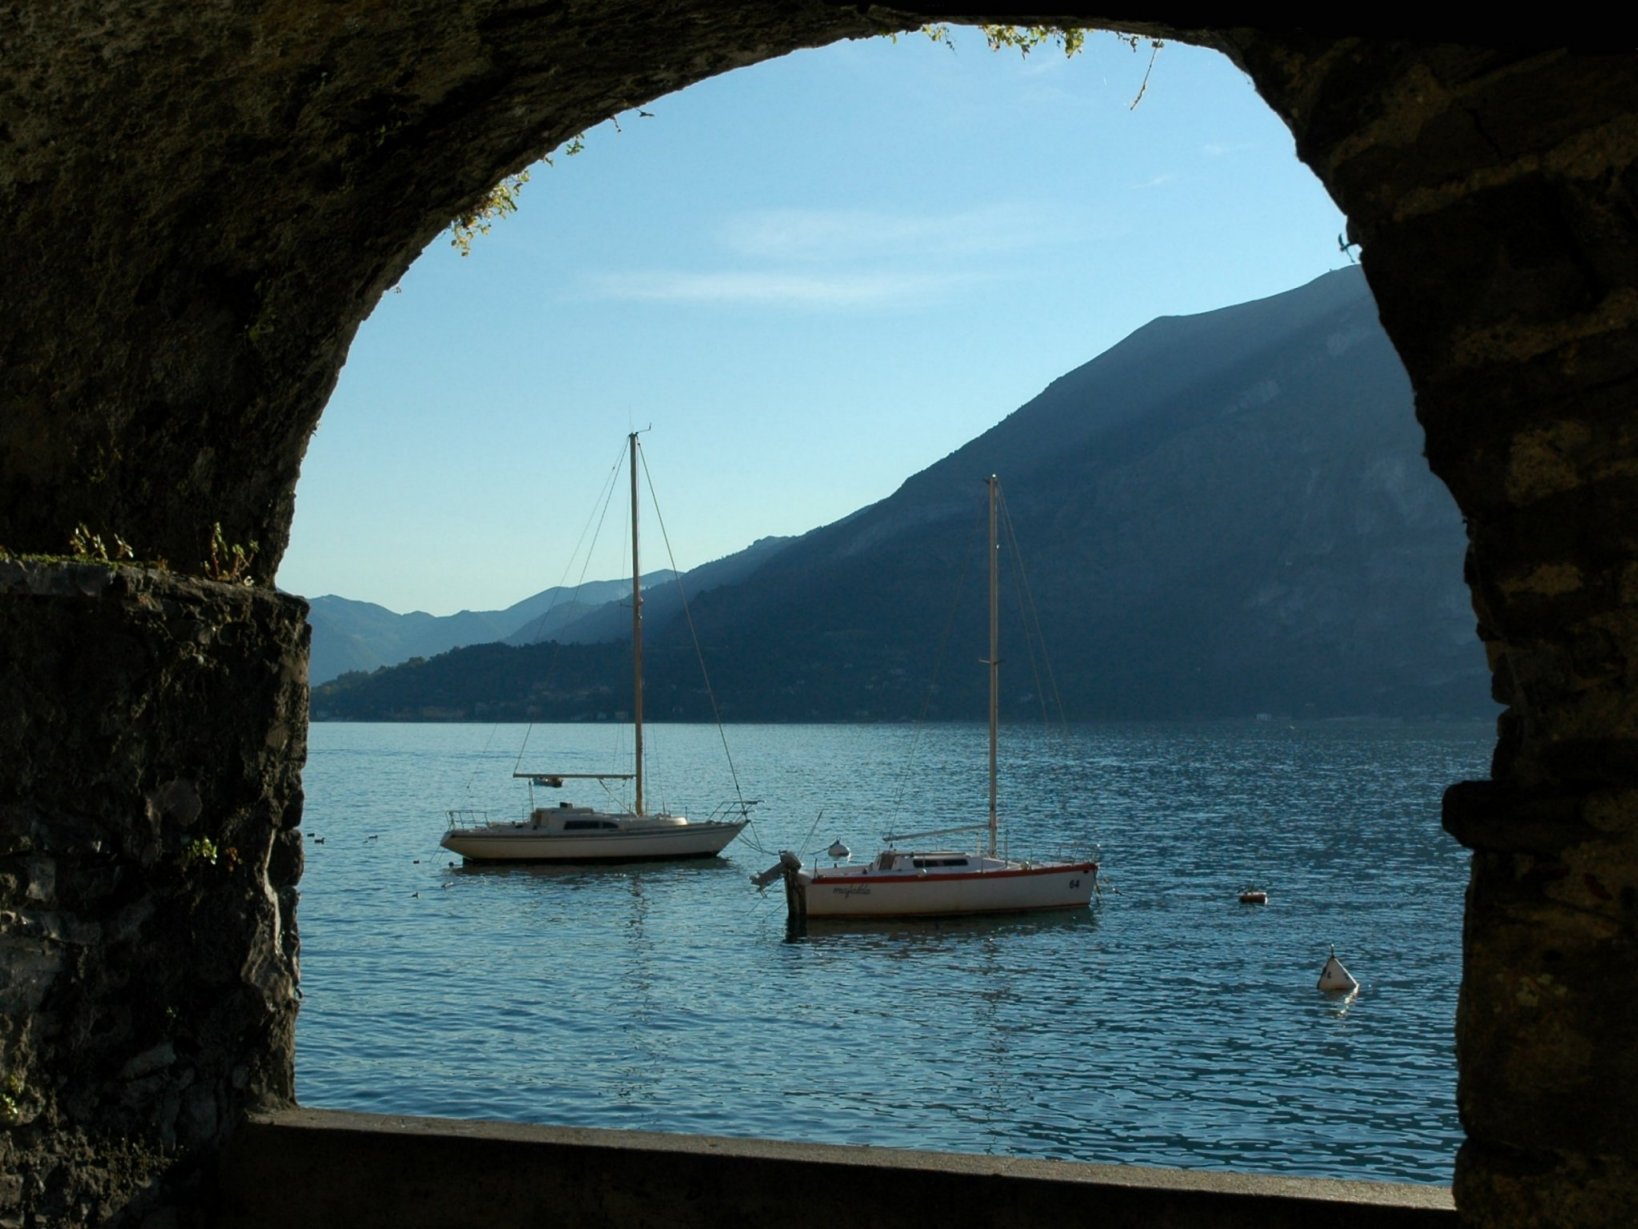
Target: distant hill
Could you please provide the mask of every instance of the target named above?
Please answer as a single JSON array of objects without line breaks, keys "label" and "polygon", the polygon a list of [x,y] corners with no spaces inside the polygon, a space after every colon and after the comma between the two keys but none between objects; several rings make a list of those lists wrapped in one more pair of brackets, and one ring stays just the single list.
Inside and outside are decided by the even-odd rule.
[{"label": "distant hill", "polygon": [[[312,636],[308,682],[315,687],[348,673],[365,672],[439,654],[463,646],[499,642],[524,646],[550,640],[575,645],[630,637],[630,582],[629,577],[547,589],[500,611],[464,611],[445,617],[419,612],[398,614],[376,604],[330,595],[309,599]],[[702,565],[686,575],[691,589],[738,582],[791,539],[769,536],[730,556]],[[643,575],[647,618],[664,621],[680,610],[679,573],[664,568]]]},{"label": "distant hill", "polygon": [[[315,686],[348,672],[371,671],[419,657],[430,657],[461,646],[507,640],[528,643],[555,635],[573,640],[563,629],[630,592],[630,579],[549,588],[500,611],[463,611],[451,616],[435,616],[422,612],[399,614],[375,604],[329,595],[310,599],[309,625],[313,628],[308,681]],[[664,585],[676,575],[664,569],[644,577],[644,585]]]},{"label": "distant hill", "polygon": [[[612,595],[594,599],[589,595],[593,585],[582,586],[578,604],[565,602],[553,607],[504,639],[508,644],[525,645],[554,640],[573,645],[618,640],[630,643],[631,615],[629,603],[630,581],[600,582],[613,589]],[[684,594],[744,581],[793,539],[769,536],[736,553],[698,567],[681,576],[673,572],[658,572],[643,578],[645,624],[665,625],[681,612]]]},{"label": "distant hill", "polygon": [[[1000,474],[1059,691],[1072,718],[1489,715],[1488,675],[1461,573],[1465,533],[1449,495],[1425,468],[1408,379],[1380,327],[1361,272],[1349,267],[1279,296],[1195,316],[1160,319],[1058,380],[991,430],[907,481],[891,497],[799,538],[769,544],[752,559],[685,585],[723,716],[757,721],[982,717],[981,514],[984,476]],[[572,644],[468,648],[397,671],[351,676],[314,692],[315,717],[596,719],[624,708],[626,659],[620,643]],[[653,601],[645,625],[651,715],[692,719],[709,716],[682,622]],[[1008,710],[1028,710],[1043,689],[1009,619],[1003,675]],[[623,636],[607,611],[581,622]]]}]

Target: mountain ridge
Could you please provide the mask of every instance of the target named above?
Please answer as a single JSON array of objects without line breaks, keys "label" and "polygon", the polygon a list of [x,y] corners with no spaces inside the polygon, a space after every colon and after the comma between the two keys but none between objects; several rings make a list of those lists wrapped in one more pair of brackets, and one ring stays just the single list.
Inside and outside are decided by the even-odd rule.
[{"label": "mountain ridge", "polygon": [[[1424,465],[1408,379],[1381,329],[1362,273],[1349,267],[1282,294],[1191,316],[1161,317],[1050,384],[992,428],[911,477],[886,499],[707,574],[682,577],[724,715],[763,720],[901,719],[924,711],[941,718],[972,717],[980,679],[951,679],[928,701],[929,648],[942,634],[930,595],[946,592],[988,473],[1000,473],[1033,575],[1042,628],[1058,659],[1060,685],[1077,717],[1491,713],[1485,664],[1460,571],[1466,538],[1450,497]],[[554,647],[553,660],[573,684],[541,681],[542,661],[523,657],[463,684],[459,660],[420,670],[421,703],[404,679],[375,684],[355,678],[315,693],[314,713],[328,716],[454,714],[560,719],[618,710],[619,643]],[[683,620],[645,595],[645,640],[656,718],[710,716],[702,689],[681,677]],[[1008,690],[1008,707],[1021,708],[1038,690],[1033,684]],[[966,638],[975,615],[951,623]],[[584,624],[612,628],[606,611]]]}]

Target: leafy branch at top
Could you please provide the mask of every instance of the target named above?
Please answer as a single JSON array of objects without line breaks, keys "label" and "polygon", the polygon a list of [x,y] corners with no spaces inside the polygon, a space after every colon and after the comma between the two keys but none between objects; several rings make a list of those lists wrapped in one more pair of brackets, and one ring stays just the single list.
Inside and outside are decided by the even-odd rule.
[{"label": "leafy branch at top", "polygon": [[[1025,26],[984,24],[979,27],[991,51],[1015,47],[1024,57],[1038,47],[1053,43],[1060,44],[1066,57],[1073,56],[1083,49],[1088,29],[1047,25]],[[924,25],[920,31],[931,40],[953,47],[951,29],[948,23]]]},{"label": "leafy branch at top", "polygon": [[[480,234],[487,234],[494,222],[517,211],[522,185],[530,180],[530,170],[526,168],[501,180],[481,199],[451,222],[451,244],[464,257],[470,254],[473,240]],[[575,156],[585,149],[585,133],[580,133],[569,140],[557,151],[567,156]],[[545,155],[539,161],[552,166],[552,155]],[[616,119],[614,125],[617,132],[621,130]],[[647,112],[639,111],[639,115],[648,116]]]},{"label": "leafy branch at top", "polygon": [[[1022,26],[998,24],[984,24],[979,27],[990,50],[1015,49],[1023,56],[1040,47],[1055,44],[1061,47],[1066,57],[1072,57],[1084,49],[1087,35],[1098,32],[1107,32],[1126,44],[1136,53],[1146,41],[1151,51],[1150,60],[1139,88],[1130,105],[1134,109],[1145,95],[1158,51],[1165,45],[1163,40],[1122,31],[1101,31],[1091,28],[1045,25]],[[949,23],[924,25],[920,31],[933,41],[943,43],[953,49],[954,44]]]},{"label": "leafy branch at top", "polygon": [[502,180],[471,208],[451,222],[451,243],[463,257],[470,254],[472,241],[480,234],[488,234],[494,221],[516,212],[518,196],[524,183],[529,180],[530,174],[527,168]]}]

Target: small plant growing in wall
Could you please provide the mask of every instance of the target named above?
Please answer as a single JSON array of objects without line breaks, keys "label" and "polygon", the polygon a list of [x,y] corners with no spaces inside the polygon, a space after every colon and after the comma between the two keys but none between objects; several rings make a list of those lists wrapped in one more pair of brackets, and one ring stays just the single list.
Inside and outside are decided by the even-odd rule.
[{"label": "small plant growing in wall", "polygon": [[[473,241],[479,234],[488,234],[494,222],[517,211],[519,195],[523,186],[530,178],[529,170],[524,169],[504,179],[492,187],[485,196],[451,223],[451,243],[463,257],[470,255]],[[580,152],[576,147],[571,153]]]},{"label": "small plant growing in wall", "polygon": [[130,545],[117,535],[111,535],[112,549],[99,534],[95,534],[82,522],[70,533],[70,550],[73,557],[107,563],[126,562],[134,560],[134,552]]},{"label": "small plant growing in wall", "polygon": [[197,865],[224,866],[229,872],[238,870],[242,863],[241,855],[235,846],[220,847],[209,837],[200,836],[193,839],[184,846],[177,859],[179,868],[185,871]]},{"label": "small plant growing in wall", "polygon": [[227,583],[250,585],[256,583],[250,570],[259,546],[254,540],[245,545],[228,543],[218,521],[213,526],[209,547],[209,557],[202,566],[202,573],[210,579]]},{"label": "small plant growing in wall", "polygon": [[22,1122],[25,1116],[24,1103],[26,1092],[25,1079],[21,1072],[13,1071],[4,1075],[0,1082],[0,1123],[12,1125]]},{"label": "small plant growing in wall", "polygon": [[201,836],[195,838],[184,847],[178,859],[179,868],[186,871],[201,863],[216,866],[220,854],[217,846],[210,838]]}]

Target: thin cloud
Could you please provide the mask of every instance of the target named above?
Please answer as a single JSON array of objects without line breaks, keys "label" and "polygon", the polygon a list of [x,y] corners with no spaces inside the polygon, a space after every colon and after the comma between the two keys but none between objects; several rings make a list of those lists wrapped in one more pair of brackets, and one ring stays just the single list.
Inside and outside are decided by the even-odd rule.
[{"label": "thin cloud", "polygon": [[805,262],[876,259],[885,254],[913,255],[920,259],[1010,253],[1060,239],[1066,229],[1063,219],[1037,207],[1001,203],[949,214],[895,214],[882,211],[779,209],[746,212],[730,218],[719,231],[718,240],[726,250],[745,258]]},{"label": "thin cloud", "polygon": [[700,273],[651,271],[604,275],[594,281],[594,290],[602,297],[631,301],[822,308],[889,306],[924,302],[946,296],[952,289],[975,279],[965,276],[902,272],[841,272],[817,274],[794,274],[786,272],[714,272]]},{"label": "thin cloud", "polygon": [[1133,184],[1131,189],[1140,191],[1169,186],[1180,181],[1180,177],[1173,173],[1165,173],[1143,182]]},{"label": "thin cloud", "polygon": [[651,270],[612,272],[592,280],[592,292],[599,297],[631,301],[732,305],[762,305],[809,309],[891,307],[947,300],[979,283],[991,283],[1014,272],[1021,252],[1061,244],[1075,233],[1067,217],[1039,207],[1004,204],[942,214],[895,213],[869,210],[773,209],[742,212],[727,219],[713,236],[728,268],[701,271]]}]

